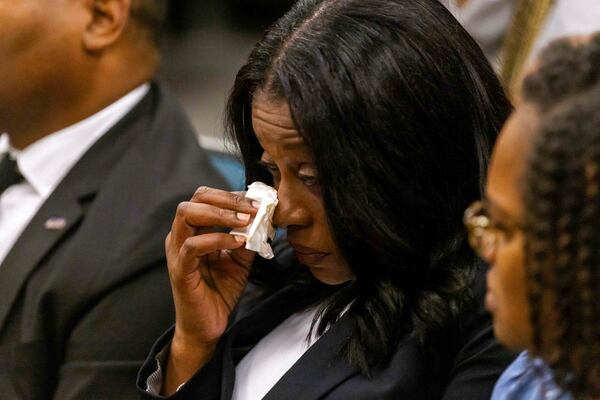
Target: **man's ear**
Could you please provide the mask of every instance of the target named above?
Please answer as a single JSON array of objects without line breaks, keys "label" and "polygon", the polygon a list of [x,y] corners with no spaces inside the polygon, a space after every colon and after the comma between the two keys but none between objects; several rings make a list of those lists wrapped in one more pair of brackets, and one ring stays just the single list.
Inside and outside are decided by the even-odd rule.
[{"label": "man's ear", "polygon": [[93,52],[101,51],[118,41],[124,31],[129,19],[131,4],[131,0],[90,0],[88,3],[90,18],[84,32],[83,39],[84,48],[88,51]]}]

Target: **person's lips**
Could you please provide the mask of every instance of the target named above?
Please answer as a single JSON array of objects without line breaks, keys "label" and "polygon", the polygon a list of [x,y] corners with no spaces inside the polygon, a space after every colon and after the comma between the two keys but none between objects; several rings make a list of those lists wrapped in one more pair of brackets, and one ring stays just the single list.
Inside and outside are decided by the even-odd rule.
[{"label": "person's lips", "polygon": [[329,255],[329,253],[322,252],[315,249],[291,243],[291,244],[295,251],[296,256],[301,263],[309,266],[318,265],[322,263],[323,259]]}]

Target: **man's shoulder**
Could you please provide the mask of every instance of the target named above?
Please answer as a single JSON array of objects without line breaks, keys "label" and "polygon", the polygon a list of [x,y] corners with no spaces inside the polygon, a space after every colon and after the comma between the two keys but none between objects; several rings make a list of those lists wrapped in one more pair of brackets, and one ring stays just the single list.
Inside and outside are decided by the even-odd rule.
[{"label": "man's shoulder", "polygon": [[207,152],[199,145],[197,134],[179,102],[165,85],[158,82],[152,82],[149,93],[112,129],[118,132],[113,136],[131,135],[132,139],[121,160],[129,171],[127,176],[130,180],[134,178],[141,182],[149,180],[152,189],[160,188],[163,196],[171,193],[176,197],[181,190],[190,195],[198,186],[210,186],[225,188],[226,184],[221,176],[210,163]]},{"label": "man's shoulder", "polygon": [[[139,102],[114,128],[118,130],[133,129],[138,129],[144,135],[139,135],[144,139],[150,141],[161,141],[166,137],[170,139],[169,141],[174,147],[182,142],[198,144],[196,133],[182,106],[165,84],[158,82],[151,82],[149,91]],[[168,147],[163,149],[168,151]]]}]

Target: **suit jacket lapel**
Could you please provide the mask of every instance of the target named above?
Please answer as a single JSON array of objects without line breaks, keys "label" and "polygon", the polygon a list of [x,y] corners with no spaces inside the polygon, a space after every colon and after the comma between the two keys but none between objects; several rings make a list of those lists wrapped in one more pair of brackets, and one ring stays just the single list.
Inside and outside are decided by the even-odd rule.
[{"label": "suit jacket lapel", "polygon": [[137,135],[145,132],[145,128],[137,125],[148,123],[138,120],[137,116],[146,114],[145,108],[152,107],[157,90],[154,85],[152,90],[119,122],[86,152],[45,202],[21,235],[0,266],[0,331],[4,326],[8,315],[23,285],[30,275],[43,260],[83,219],[86,209],[85,205],[92,200],[129,144]]},{"label": "suit jacket lapel", "polygon": [[261,302],[255,307],[249,309],[246,315],[241,317],[227,332],[227,343],[225,347],[224,361],[221,382],[222,393],[221,394],[221,399],[230,399],[235,382],[235,368],[238,362],[267,334],[290,315],[290,309],[285,305],[290,303],[287,300],[291,294],[290,288],[284,288]]},{"label": "suit jacket lapel", "polygon": [[[349,336],[352,330],[351,324],[348,318],[343,317],[334,324],[323,336],[308,349],[298,361],[294,364],[265,396],[263,400],[272,400],[288,398],[299,400],[309,400],[320,399],[342,382],[358,372],[357,368],[350,365],[343,355],[339,355],[340,350]],[[302,391],[297,390],[302,386]]]},{"label": "suit jacket lapel", "polygon": [[[335,324],[315,343],[302,356],[284,375],[264,398],[264,400],[274,400],[288,398],[299,400],[320,398],[340,383],[358,371],[342,357],[338,357],[339,351],[352,330],[350,321],[343,317]],[[230,399],[235,381],[235,366],[262,338],[276,327],[295,311],[289,309],[290,298],[295,295],[292,290],[284,289],[260,304],[234,325],[229,333],[232,343],[227,347],[231,350],[231,354],[226,355],[222,378],[222,399]],[[298,392],[298,387],[303,387],[302,392]]]},{"label": "suit jacket lapel", "polygon": [[255,308],[250,309],[246,316],[242,317],[231,329],[234,336],[234,341],[235,351],[242,351],[239,358],[233,360],[237,363],[245,354],[242,349],[248,348],[248,351],[266,335],[284,320],[291,315],[287,300],[292,293],[291,288],[288,287],[281,290],[271,296],[263,302],[259,303]]},{"label": "suit jacket lapel", "polygon": [[2,294],[0,306],[0,327],[4,326],[8,314],[23,284],[31,273],[43,258],[81,219],[83,215],[82,209],[76,199],[71,198],[60,201],[55,200],[44,204],[29,224],[11,250],[0,267],[0,290]]}]

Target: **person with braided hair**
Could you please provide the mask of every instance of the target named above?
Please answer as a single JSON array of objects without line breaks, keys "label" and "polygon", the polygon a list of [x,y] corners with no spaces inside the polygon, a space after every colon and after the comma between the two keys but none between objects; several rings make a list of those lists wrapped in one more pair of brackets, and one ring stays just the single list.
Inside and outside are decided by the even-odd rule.
[{"label": "person with braided hair", "polygon": [[493,400],[526,399],[600,399],[600,305],[595,297],[600,291],[600,112],[600,33],[590,38],[564,39],[554,43],[543,52],[534,71],[525,80],[523,86],[523,102],[515,111],[504,128],[494,150],[486,189],[487,199],[470,207],[465,214],[465,222],[470,232],[471,244],[490,265],[486,306],[493,315],[495,333],[499,341],[512,349],[525,350],[502,375],[494,390]]}]

